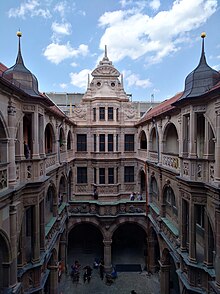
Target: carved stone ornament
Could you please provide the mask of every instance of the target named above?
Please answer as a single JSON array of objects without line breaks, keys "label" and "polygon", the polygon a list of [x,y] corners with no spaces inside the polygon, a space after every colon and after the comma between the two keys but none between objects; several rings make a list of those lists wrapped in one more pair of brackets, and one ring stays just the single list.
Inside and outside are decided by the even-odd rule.
[{"label": "carved stone ornament", "polygon": [[84,119],[86,118],[87,111],[86,106],[84,106],[78,105],[80,106],[76,106],[74,110],[74,113],[75,117],[81,118]]}]

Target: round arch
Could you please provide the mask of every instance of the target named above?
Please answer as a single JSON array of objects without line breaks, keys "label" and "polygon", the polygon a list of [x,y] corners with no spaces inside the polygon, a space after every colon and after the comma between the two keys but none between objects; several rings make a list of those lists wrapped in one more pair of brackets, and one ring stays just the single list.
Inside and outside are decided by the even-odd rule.
[{"label": "round arch", "polygon": [[0,229],[0,278],[1,276],[0,283],[0,292],[4,290],[5,288],[9,287],[10,283],[10,278],[9,280],[10,275],[9,272],[10,268],[5,266],[5,265],[10,263],[12,259],[10,244],[9,239],[7,235],[4,231]]},{"label": "round arch", "polygon": [[146,132],[143,130],[142,129],[139,135],[139,140],[138,140],[140,145],[140,149],[148,150],[147,149],[147,139]]},{"label": "round arch", "polygon": [[127,220],[117,225],[112,232],[112,243],[111,252],[112,264],[115,265],[117,270],[120,270],[120,267],[130,267],[134,266],[138,269],[132,269],[135,271],[140,271],[146,267],[147,249],[148,251],[147,240],[147,232],[144,225],[131,220]]},{"label": "round arch", "polygon": [[163,136],[163,152],[168,153],[178,154],[179,152],[179,142],[178,138],[179,138],[177,129],[176,127],[172,122],[168,122],[164,127]]},{"label": "round arch", "polygon": [[46,154],[51,153],[55,151],[55,134],[53,126],[51,123],[47,123],[47,125],[46,125],[44,133],[45,137],[45,152]]}]

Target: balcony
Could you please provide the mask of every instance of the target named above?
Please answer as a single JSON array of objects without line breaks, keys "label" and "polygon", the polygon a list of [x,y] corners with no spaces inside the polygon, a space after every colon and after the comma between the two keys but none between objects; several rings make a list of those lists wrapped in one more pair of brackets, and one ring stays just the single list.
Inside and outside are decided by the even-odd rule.
[{"label": "balcony", "polygon": [[162,165],[174,171],[175,172],[179,173],[180,167],[179,159],[178,155],[174,155],[165,153],[162,153]]},{"label": "balcony", "polygon": [[115,217],[123,215],[146,215],[146,205],[145,201],[129,201],[123,200],[111,202],[107,202],[95,201],[91,200],[93,201],[70,201],[69,204],[68,210],[69,216],[95,216],[93,215],[100,217]]}]

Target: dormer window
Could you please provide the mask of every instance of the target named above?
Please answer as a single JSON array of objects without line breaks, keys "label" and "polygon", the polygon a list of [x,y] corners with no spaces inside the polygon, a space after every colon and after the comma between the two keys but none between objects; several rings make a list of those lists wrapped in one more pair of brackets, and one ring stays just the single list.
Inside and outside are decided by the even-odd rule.
[{"label": "dormer window", "polygon": [[97,86],[100,87],[101,86],[101,82],[97,82]]},{"label": "dormer window", "polygon": [[111,87],[115,87],[115,83],[113,81],[111,84]]}]

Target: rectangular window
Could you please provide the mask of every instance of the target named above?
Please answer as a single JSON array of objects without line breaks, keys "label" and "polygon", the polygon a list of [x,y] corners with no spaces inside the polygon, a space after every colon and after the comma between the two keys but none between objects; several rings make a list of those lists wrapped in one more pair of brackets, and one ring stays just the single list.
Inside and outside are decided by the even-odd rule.
[{"label": "rectangular window", "polygon": [[87,167],[77,167],[77,183],[80,184],[87,184]]},{"label": "rectangular window", "polygon": [[132,134],[125,134],[125,140],[124,145],[125,143],[124,147],[125,151],[134,151],[134,135]]},{"label": "rectangular window", "polygon": [[105,120],[105,107],[100,107],[99,110],[99,119],[101,120]]},{"label": "rectangular window", "polygon": [[105,152],[105,134],[100,134],[99,137],[99,151],[101,152]]},{"label": "rectangular window", "polygon": [[87,135],[85,134],[77,134],[77,151],[87,151]]},{"label": "rectangular window", "polygon": [[116,121],[119,121],[119,109],[117,107],[116,112]]},{"label": "rectangular window", "polygon": [[124,168],[124,181],[125,183],[130,182],[134,182],[134,166],[127,166],[125,167]]},{"label": "rectangular window", "polygon": [[96,141],[96,134],[94,134],[93,137],[94,143],[93,141],[94,151],[95,153],[96,151],[97,146]]},{"label": "rectangular window", "polygon": [[105,168],[99,168],[99,184],[105,184]]},{"label": "rectangular window", "polygon": [[98,169],[94,168],[94,184],[98,183],[97,182],[97,170]]},{"label": "rectangular window", "polygon": [[114,168],[108,168],[108,183],[110,184],[114,184]]},{"label": "rectangular window", "polygon": [[96,108],[93,108],[93,121],[96,121]]},{"label": "rectangular window", "polygon": [[113,107],[108,107],[108,120],[113,120]]},{"label": "rectangular window", "polygon": [[120,135],[116,134],[116,152],[118,152],[119,148],[119,143],[118,145],[119,141],[119,136]]},{"label": "rectangular window", "polygon": [[196,211],[196,221],[197,225],[198,225],[202,228],[204,228],[204,206],[200,205],[195,205]]},{"label": "rectangular window", "polygon": [[108,151],[113,151],[113,134],[108,134]]}]

